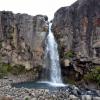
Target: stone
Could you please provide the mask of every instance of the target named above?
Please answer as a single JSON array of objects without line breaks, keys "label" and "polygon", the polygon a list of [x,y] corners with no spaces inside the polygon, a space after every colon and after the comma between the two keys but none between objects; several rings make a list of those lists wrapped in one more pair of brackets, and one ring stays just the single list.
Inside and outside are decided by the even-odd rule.
[{"label": "stone", "polygon": [[96,92],[100,98],[100,89],[98,90],[96,90]]},{"label": "stone", "polygon": [[70,60],[66,59],[64,61],[64,66],[67,66],[65,67],[70,66]]},{"label": "stone", "polygon": [[93,100],[100,100],[100,97],[93,97]]},{"label": "stone", "polygon": [[90,95],[82,95],[81,98],[83,100],[92,100],[92,96]]},{"label": "stone", "polygon": [[13,100],[13,98],[9,96],[2,96],[1,95],[0,100]]},{"label": "stone", "polygon": [[78,100],[79,98],[74,95],[71,95],[69,96],[70,100]]},{"label": "stone", "polygon": [[29,94],[33,95],[31,96],[35,96],[35,93],[33,92]]},{"label": "stone", "polygon": [[30,99],[33,100],[37,100],[37,98],[33,97],[35,98]]}]

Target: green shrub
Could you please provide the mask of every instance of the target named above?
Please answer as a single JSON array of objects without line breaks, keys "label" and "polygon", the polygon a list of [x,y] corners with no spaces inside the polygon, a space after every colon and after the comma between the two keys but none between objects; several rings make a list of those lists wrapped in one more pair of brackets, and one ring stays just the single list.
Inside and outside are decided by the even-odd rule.
[{"label": "green shrub", "polygon": [[85,75],[84,76],[84,80],[89,81],[91,81],[98,82],[96,83],[100,85],[100,66],[96,66],[95,68],[91,69],[92,70]]},{"label": "green shrub", "polygon": [[26,71],[25,68],[25,66],[19,65],[12,66],[9,64],[4,63],[0,63],[0,78],[2,78],[8,74],[9,73],[15,75],[21,74],[22,73]]},{"label": "green shrub", "polygon": [[75,84],[75,81],[71,79],[67,79],[67,83],[71,84]]},{"label": "green shrub", "polygon": [[30,98],[31,97],[27,96],[23,99],[26,100],[30,100]]},{"label": "green shrub", "polygon": [[70,51],[65,52],[64,54],[64,58],[65,58],[69,59],[74,57],[75,54],[74,53],[71,49]]},{"label": "green shrub", "polygon": [[12,75],[17,75],[22,73],[26,71],[25,68],[25,66],[19,65],[15,65],[11,68],[10,73],[14,74]]},{"label": "green shrub", "polygon": [[4,78],[2,77],[8,74],[8,68],[11,66],[9,64],[1,63],[0,64],[0,78]]},{"label": "green shrub", "polygon": [[25,100],[29,100],[29,98],[25,98]]}]

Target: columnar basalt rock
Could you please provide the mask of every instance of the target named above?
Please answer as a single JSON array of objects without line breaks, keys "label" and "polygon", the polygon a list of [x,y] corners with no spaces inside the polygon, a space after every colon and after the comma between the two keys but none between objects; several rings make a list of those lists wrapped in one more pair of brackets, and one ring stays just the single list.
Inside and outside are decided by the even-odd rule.
[{"label": "columnar basalt rock", "polygon": [[8,11],[1,11],[0,14],[0,63],[2,63],[11,64],[12,66],[16,65],[20,65],[25,66],[25,68],[29,70],[29,69],[34,68],[41,69],[41,68],[43,64],[44,49],[45,43],[45,39],[48,33],[48,20],[47,16],[39,15],[35,16],[31,16],[26,14],[13,14],[12,12]]},{"label": "columnar basalt rock", "polygon": [[52,30],[55,36],[58,43],[60,56],[61,62],[63,67],[64,65],[65,67],[66,56],[66,52],[73,51],[75,53],[76,57],[84,59],[91,61],[96,64],[100,64],[100,2],[97,0],[77,0],[75,3],[68,7],[63,7],[61,8],[55,13],[52,26]]},{"label": "columnar basalt rock", "polygon": [[92,57],[94,56],[93,52],[93,48],[96,48],[92,45],[96,45],[94,44],[98,43],[98,46],[97,46],[99,49],[100,33],[100,21],[99,23],[100,17],[100,2],[99,4],[98,0],[79,0],[69,7],[63,7],[58,10],[55,14],[55,16],[53,20],[53,23],[52,30],[57,38],[59,44],[60,43],[61,48],[62,47],[64,47],[64,50],[68,50],[73,49],[77,54],[79,53],[83,56],[88,57]]}]

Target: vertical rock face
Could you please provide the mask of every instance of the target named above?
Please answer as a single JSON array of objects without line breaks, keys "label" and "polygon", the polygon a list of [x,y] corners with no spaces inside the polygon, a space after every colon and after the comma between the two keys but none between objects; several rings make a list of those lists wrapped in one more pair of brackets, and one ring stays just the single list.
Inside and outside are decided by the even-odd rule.
[{"label": "vertical rock face", "polygon": [[59,49],[60,58],[62,70],[63,77],[64,81],[69,82],[74,82],[83,80],[84,75],[91,69],[91,65],[94,63],[96,64],[100,64],[100,4],[99,0],[77,0],[75,3],[68,7],[63,7],[61,8],[55,13],[52,26],[52,30],[55,36],[58,43]]},{"label": "vertical rock face", "polygon": [[1,13],[0,11],[0,63],[5,63],[15,65],[20,65],[24,66],[28,69],[41,66],[43,65],[44,45],[44,41],[47,35],[48,31],[48,19],[47,17],[42,15],[32,16],[25,14],[14,14],[11,12],[6,11],[2,11]]},{"label": "vertical rock face", "polygon": [[83,57],[92,58],[95,63],[99,63],[100,65],[100,2],[97,0],[78,0],[72,5],[68,7],[63,7],[58,10],[55,14],[53,21],[52,30],[54,33],[59,45],[59,50],[61,53],[60,52],[61,59],[63,59],[64,53],[68,51],[73,50],[77,55],[81,55]]}]

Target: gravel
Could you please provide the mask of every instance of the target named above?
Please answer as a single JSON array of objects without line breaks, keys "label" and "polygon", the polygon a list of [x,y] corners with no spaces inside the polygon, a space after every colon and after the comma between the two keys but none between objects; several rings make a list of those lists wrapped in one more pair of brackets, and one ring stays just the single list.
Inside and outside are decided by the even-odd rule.
[{"label": "gravel", "polygon": [[[0,95],[1,97],[5,96],[9,96],[13,99],[11,100],[100,100],[100,98],[99,94],[97,95],[92,95],[92,93],[90,94],[86,95],[88,94],[83,94],[81,96],[80,92],[81,90],[74,86],[71,86],[57,89],[53,90],[45,89],[33,89],[23,88],[19,88],[11,87],[11,81],[10,81],[6,79],[0,79]],[[89,92],[90,93],[89,90],[87,93]],[[98,94],[100,92],[99,90]],[[4,100],[2,99],[0,99],[0,100]],[[8,98],[7,100],[9,100]],[[29,99],[26,99],[27,98]]]}]

